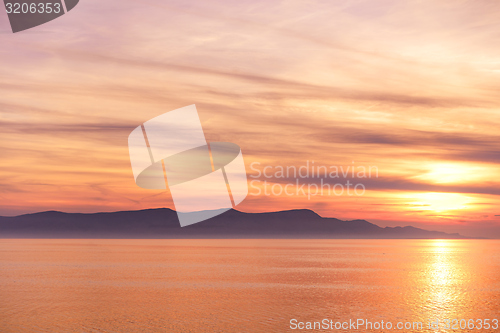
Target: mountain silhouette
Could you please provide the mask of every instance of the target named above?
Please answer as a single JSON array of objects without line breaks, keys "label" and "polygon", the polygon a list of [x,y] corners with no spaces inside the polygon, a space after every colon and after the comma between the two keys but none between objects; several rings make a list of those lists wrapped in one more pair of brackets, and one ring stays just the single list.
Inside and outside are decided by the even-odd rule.
[{"label": "mountain silhouette", "polygon": [[364,220],[343,221],[335,218],[325,218],[310,210],[304,209],[262,213],[245,213],[233,209],[208,220],[181,228],[175,211],[167,208],[130,211],[123,211],[107,213],[66,213],[55,211],[49,211],[12,217],[0,217],[0,238],[310,238],[327,239],[331,238],[390,239],[433,239],[437,238],[456,239],[468,238],[455,233],[451,234],[442,232],[425,230],[409,226],[403,227],[387,227],[383,228]]}]

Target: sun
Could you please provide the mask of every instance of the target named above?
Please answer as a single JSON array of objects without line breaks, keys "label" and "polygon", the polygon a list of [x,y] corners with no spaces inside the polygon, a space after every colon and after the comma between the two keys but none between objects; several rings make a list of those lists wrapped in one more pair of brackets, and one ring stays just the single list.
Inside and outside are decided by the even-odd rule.
[{"label": "sun", "polygon": [[491,178],[493,169],[469,163],[431,163],[425,166],[426,171],[415,178],[431,182],[435,184],[460,184],[483,181]]},{"label": "sun", "polygon": [[446,193],[431,192],[427,193],[416,193],[411,196],[415,201],[409,202],[413,209],[417,208],[424,211],[431,211],[439,213],[466,209],[472,202],[472,198],[466,195],[457,193]]}]

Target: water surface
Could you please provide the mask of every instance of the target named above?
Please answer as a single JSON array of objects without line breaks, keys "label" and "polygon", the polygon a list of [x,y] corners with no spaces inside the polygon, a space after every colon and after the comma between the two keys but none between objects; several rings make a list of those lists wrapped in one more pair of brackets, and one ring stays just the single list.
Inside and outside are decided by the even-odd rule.
[{"label": "water surface", "polygon": [[[423,329],[407,329],[400,332],[453,332],[449,330],[430,330],[426,323],[440,319],[500,319],[500,241],[490,240],[25,240],[4,240],[0,242],[0,332],[298,332],[290,328],[290,319],[304,322],[328,319],[334,322],[360,319],[388,322],[424,322]],[[466,330],[454,332],[489,332],[494,330]]]}]

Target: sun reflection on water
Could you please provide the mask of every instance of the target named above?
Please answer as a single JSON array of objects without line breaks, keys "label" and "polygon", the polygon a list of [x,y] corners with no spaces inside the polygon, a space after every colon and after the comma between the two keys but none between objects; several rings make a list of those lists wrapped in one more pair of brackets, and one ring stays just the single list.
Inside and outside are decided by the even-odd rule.
[{"label": "sun reflection on water", "polygon": [[[421,281],[424,286],[421,298],[423,313],[427,321],[440,321],[440,328],[444,329],[446,319],[460,318],[467,303],[467,293],[464,292],[464,286],[470,282],[465,268],[460,260],[460,241],[454,240],[429,240],[427,246],[427,261],[421,277]],[[435,330],[436,333],[442,330]]]}]

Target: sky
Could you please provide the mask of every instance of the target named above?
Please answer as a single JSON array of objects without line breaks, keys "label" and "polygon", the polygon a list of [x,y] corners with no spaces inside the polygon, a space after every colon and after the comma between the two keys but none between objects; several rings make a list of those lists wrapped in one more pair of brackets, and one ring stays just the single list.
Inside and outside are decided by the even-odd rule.
[{"label": "sky", "polygon": [[[48,210],[71,212],[92,212],[174,207],[169,190],[144,190],[134,183],[126,140],[132,130],[150,118],[195,103],[207,140],[234,142],[241,147],[251,188],[247,199],[236,208],[249,213],[306,208],[325,216],[348,220],[364,219],[382,226],[412,226],[473,236],[500,237],[500,57],[500,2],[492,0],[450,1],[413,0],[325,1],[242,1],[82,0],[71,12],[47,24],[12,35],[5,11],[0,13],[0,215],[9,216]],[[308,165],[311,170],[312,165],[330,168],[376,167],[377,173],[368,178],[325,178],[330,184],[361,183],[365,189],[362,195],[313,195],[299,191],[291,195],[263,194],[264,186],[295,184],[297,177],[265,177],[261,172]],[[318,183],[320,179],[299,179],[304,184]]]}]

